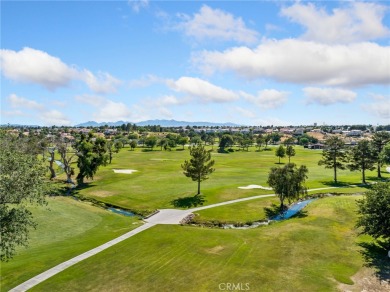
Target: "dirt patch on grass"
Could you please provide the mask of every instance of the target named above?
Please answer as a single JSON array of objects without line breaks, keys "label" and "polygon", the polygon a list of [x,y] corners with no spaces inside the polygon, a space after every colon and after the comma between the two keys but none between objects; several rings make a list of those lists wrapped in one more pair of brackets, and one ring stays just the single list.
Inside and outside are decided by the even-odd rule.
[{"label": "dirt patch on grass", "polygon": [[242,189],[257,189],[272,190],[272,188],[270,187],[264,187],[260,185],[250,185],[246,186],[241,186],[237,188]]},{"label": "dirt patch on grass", "polygon": [[221,252],[226,248],[224,247],[219,245],[214,247],[213,248],[207,249],[206,250],[207,253],[212,254],[220,254],[220,252]]},{"label": "dirt patch on grass", "polygon": [[341,284],[338,285],[338,289],[343,292],[358,292],[362,291],[371,292],[375,292],[390,291],[390,282],[388,281],[378,279],[375,275],[375,273],[372,269],[364,267],[357,272],[351,279],[355,282],[353,285]]},{"label": "dirt patch on grass", "polygon": [[127,169],[114,169],[112,170],[116,173],[127,174],[131,174],[135,172],[137,172],[137,170]]},{"label": "dirt patch on grass", "polygon": [[95,191],[92,193],[90,194],[96,197],[109,197],[115,195],[115,193],[114,192],[99,190],[100,191]]}]

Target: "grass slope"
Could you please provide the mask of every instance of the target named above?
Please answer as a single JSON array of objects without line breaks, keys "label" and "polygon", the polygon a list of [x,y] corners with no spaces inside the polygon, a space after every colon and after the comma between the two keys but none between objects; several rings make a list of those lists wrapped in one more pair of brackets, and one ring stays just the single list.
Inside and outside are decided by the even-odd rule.
[{"label": "grass slope", "polygon": [[353,227],[356,219],[356,196],[341,196],[316,200],[306,207],[307,216],[276,223],[266,227],[247,230],[227,230],[165,225],[158,225],[68,269],[33,288],[33,291],[207,291],[218,291],[220,283],[248,283],[251,291],[335,291],[339,281],[351,285],[350,277],[357,272],[362,265],[362,259],[356,244],[356,235]]},{"label": "grass slope", "polygon": [[[80,190],[79,194],[95,198],[104,202],[120,206],[125,208],[147,210],[161,208],[172,208],[172,200],[182,197],[186,197],[195,195],[197,185],[182,174],[181,164],[190,158],[188,150],[178,151],[143,151],[139,149],[130,152],[129,148],[125,148],[115,155],[111,164],[105,167],[101,167],[96,176],[94,181],[90,182],[85,188]],[[272,146],[270,151],[255,152],[253,147],[249,152],[236,152],[225,154],[213,152],[212,156],[215,161],[215,171],[208,180],[201,183],[201,191],[205,198],[205,205],[216,203],[239,198],[263,194],[268,194],[273,192],[259,189],[247,190],[238,189],[239,186],[245,186],[251,184],[257,184],[265,186],[270,168],[279,165]],[[308,188],[328,187],[333,182],[333,171],[317,165],[323,152],[316,150],[309,150],[296,146],[296,156],[290,160],[299,165],[305,164],[309,169],[309,178],[307,184]],[[361,173],[346,171],[338,171],[338,181],[345,183],[359,184],[361,180]],[[139,171],[132,174],[115,174],[112,169],[134,169]],[[375,180],[375,172],[367,171],[367,180]],[[282,159],[282,163],[287,163],[288,159]],[[384,173],[384,177],[390,177],[388,173]]]},{"label": "grass slope", "polygon": [[84,203],[78,202],[70,198],[58,197],[48,199],[48,206],[43,207],[33,206],[31,210],[38,225],[37,229],[30,232],[30,245],[26,248],[18,248],[18,254],[12,260],[1,264],[1,289],[5,291],[54,266],[123,234],[139,225],[131,224],[137,221],[135,218],[124,217]]}]

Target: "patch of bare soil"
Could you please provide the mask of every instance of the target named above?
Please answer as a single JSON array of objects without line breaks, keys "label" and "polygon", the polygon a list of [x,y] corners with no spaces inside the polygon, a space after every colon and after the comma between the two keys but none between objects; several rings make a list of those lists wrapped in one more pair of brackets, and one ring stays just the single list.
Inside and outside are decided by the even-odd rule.
[{"label": "patch of bare soil", "polygon": [[345,292],[390,292],[390,274],[389,279],[385,280],[381,280],[376,276],[374,271],[372,268],[364,267],[357,272],[352,278],[354,285],[341,284],[340,283],[338,287],[340,291]]},{"label": "patch of bare soil", "polygon": [[206,250],[207,253],[214,254],[221,254],[219,253],[225,249],[223,246],[217,245],[219,246],[216,246],[212,248]]},{"label": "patch of bare soil", "polygon": [[95,191],[91,194],[94,196],[99,197],[108,197],[114,195],[114,193],[112,192],[100,190],[99,191]]}]

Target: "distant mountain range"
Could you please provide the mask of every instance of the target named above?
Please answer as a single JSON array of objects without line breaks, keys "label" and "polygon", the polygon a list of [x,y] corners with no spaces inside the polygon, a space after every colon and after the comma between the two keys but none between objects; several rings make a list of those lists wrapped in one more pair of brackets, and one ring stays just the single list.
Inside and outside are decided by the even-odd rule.
[{"label": "distant mountain range", "polygon": [[[230,123],[223,123],[201,122],[190,122],[186,121],[166,120],[161,120],[158,119],[154,120],[148,120],[135,123],[137,126],[158,125],[165,127],[200,126],[209,126],[207,127],[216,126],[223,126],[236,127],[241,125]],[[74,126],[77,127],[97,127],[106,125],[111,126],[119,126],[129,123],[134,124],[134,123],[122,121],[112,122],[100,122],[100,123],[93,121],[87,121],[89,122],[81,123]]]}]

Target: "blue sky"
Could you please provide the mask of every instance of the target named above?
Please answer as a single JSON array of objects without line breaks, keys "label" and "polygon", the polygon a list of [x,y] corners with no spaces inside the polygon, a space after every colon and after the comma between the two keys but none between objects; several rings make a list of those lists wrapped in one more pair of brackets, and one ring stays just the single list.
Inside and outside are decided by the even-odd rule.
[{"label": "blue sky", "polygon": [[120,120],[135,122],[150,119],[172,119],[190,121],[231,122],[246,125],[373,124],[390,124],[390,5],[385,1],[316,1],[312,2],[276,1],[141,1],[50,1],[1,1],[1,123],[35,124],[40,125],[73,125],[86,121],[111,122]]}]

